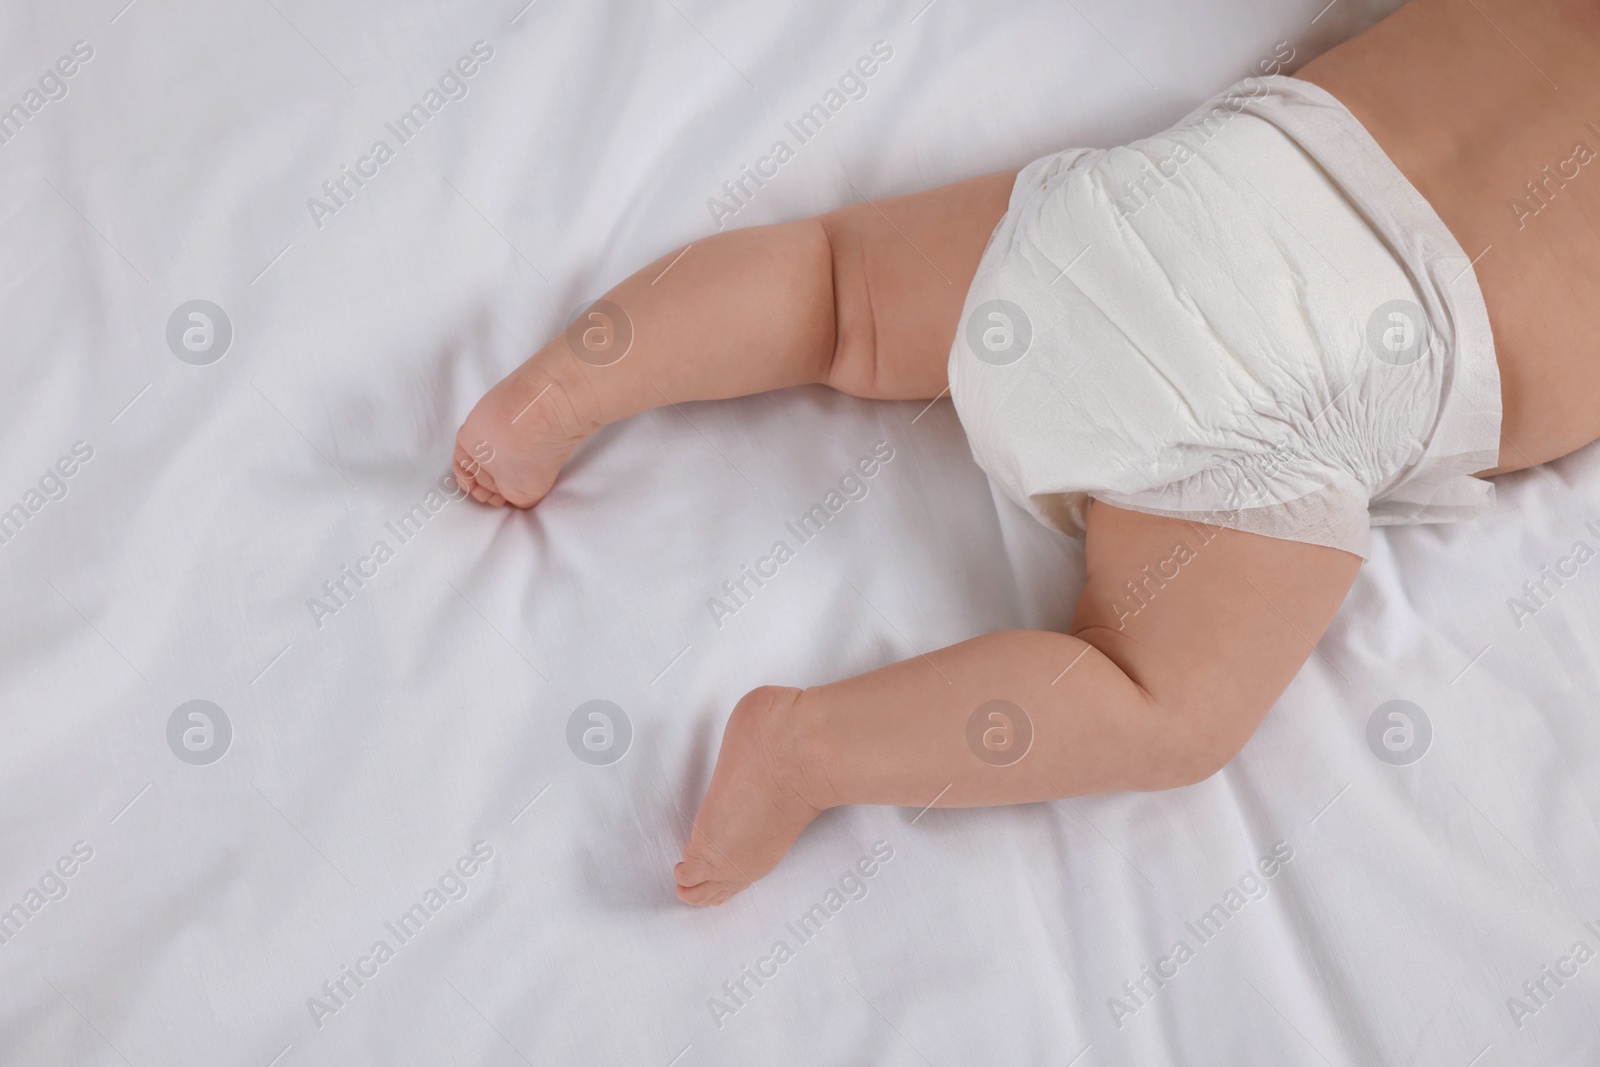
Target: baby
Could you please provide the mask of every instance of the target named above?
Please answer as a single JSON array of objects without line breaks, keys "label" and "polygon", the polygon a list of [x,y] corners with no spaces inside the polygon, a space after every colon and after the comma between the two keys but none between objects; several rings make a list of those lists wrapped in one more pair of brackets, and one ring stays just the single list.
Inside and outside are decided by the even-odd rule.
[{"label": "baby", "polygon": [[[1543,161],[1575,158],[1573,114],[1600,103],[1600,7],[1564,0],[1525,13],[1512,2],[1419,0],[1287,78],[1274,62],[1167,131],[1119,149],[1071,149],[1013,170],[801,221],[721,233],[663,257],[613,289],[479,401],[457,436],[456,477],[478,502],[527,508],[540,502],[573,452],[601,426],[657,406],[820,383],[859,397],[932,402],[949,392],[978,462],[1010,497],[1052,527],[1086,537],[1087,579],[1069,632],[995,632],[820,688],[760,687],[731,709],[713,776],[675,874],[680,899],[717,905],[771,870],[820,811],[842,804],[960,807],[1026,803],[1107,791],[1168,789],[1208,778],[1236,754],[1315,648],[1369,552],[1369,525],[1462,520],[1492,507],[1491,476],[1558,457],[1600,436],[1600,363],[1585,354],[1600,324],[1600,302],[1564,295],[1600,283],[1600,246],[1578,220],[1600,210],[1600,182],[1522,187]],[[1490,19],[1518,11],[1514,45]]]}]

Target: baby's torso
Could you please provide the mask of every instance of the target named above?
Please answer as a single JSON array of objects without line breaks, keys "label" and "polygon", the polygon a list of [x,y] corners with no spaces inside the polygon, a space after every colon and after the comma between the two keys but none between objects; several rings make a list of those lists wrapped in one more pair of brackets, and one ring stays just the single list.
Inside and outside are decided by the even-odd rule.
[{"label": "baby's torso", "polygon": [[1389,19],[1298,70],[1295,76],[1326,89],[1351,111],[1439,215],[1470,257],[1488,307],[1502,378],[1505,436],[1522,447],[1503,450],[1501,467],[1512,469],[1544,461],[1586,443],[1593,396],[1600,392],[1600,359],[1593,357],[1600,334],[1600,124],[1600,6],[1586,0],[1480,0],[1473,4],[1444,0],[1415,0]]}]

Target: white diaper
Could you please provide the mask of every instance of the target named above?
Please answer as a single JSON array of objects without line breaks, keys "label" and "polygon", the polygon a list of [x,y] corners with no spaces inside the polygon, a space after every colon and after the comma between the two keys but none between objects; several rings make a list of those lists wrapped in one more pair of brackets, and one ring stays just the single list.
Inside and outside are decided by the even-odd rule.
[{"label": "white diaper", "polygon": [[1497,464],[1501,410],[1499,376],[1488,318],[1472,264],[1443,223],[1343,104],[1311,83],[1283,76],[1248,80],[1203,105],[1171,130],[1118,149],[1070,149],[1024,167],[972,283],[949,364],[950,391],[977,460],[1006,494],[1051,526],[1081,536],[1090,500],[1369,555],[1370,525],[1460,520],[1493,508],[1493,485],[1470,475]]}]

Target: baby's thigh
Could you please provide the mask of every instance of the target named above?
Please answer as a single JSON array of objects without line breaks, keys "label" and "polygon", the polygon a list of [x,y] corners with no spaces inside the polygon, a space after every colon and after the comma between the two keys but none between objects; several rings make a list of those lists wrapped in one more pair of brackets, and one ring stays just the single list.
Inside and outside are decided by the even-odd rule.
[{"label": "baby's thigh", "polygon": [[851,205],[821,217],[833,251],[836,350],[828,385],[854,395],[879,399],[927,399],[939,395],[947,386],[947,362],[962,307],[986,245],[1007,208],[1016,172],[1009,171],[974,178],[910,195]]},{"label": "baby's thigh", "polygon": [[1311,654],[1353,583],[1362,560],[1349,552],[1117,508],[1096,500],[1089,511],[1086,557],[1089,578],[1077,605],[1071,632],[1099,649],[1182,723],[1232,753],[1244,744]]}]

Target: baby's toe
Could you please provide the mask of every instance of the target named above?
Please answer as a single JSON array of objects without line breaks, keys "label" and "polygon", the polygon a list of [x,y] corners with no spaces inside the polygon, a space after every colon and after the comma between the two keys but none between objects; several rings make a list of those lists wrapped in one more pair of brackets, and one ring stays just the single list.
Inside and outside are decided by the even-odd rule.
[{"label": "baby's toe", "polygon": [[688,886],[680,884],[676,887],[676,894],[681,901],[692,906],[702,907],[719,905],[737,892],[738,888],[725,881],[713,878]]},{"label": "baby's toe", "polygon": [[692,834],[691,840],[685,850],[683,860],[674,867],[678,897],[686,903],[697,906],[711,906],[719,904],[747,887],[748,883],[734,871],[730,870],[727,859],[717,853],[697,834]]},{"label": "baby's toe", "polygon": [[457,482],[474,500],[489,506],[504,506],[506,499],[499,489],[493,476],[486,467],[468,454],[457,444],[454,471]]},{"label": "baby's toe", "polygon": [[684,858],[674,866],[675,881],[680,889],[686,889],[698,886],[716,877],[717,872],[713,864],[700,854],[693,842],[685,851]]},{"label": "baby's toe", "polygon": [[693,906],[709,906],[718,893],[717,887],[708,882],[701,885],[688,888],[680,887],[676,888],[676,894],[683,903]]}]

